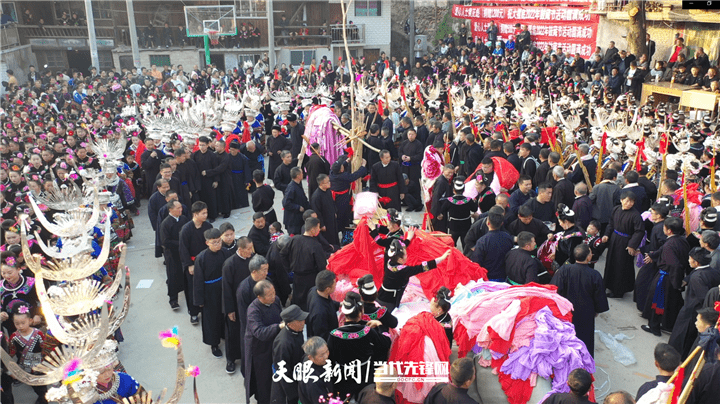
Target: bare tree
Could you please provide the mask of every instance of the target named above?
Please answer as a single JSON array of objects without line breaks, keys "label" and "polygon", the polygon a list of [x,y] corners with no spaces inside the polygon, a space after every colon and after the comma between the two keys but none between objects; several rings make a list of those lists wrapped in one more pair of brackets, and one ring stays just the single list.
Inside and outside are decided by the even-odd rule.
[{"label": "bare tree", "polygon": [[646,44],[645,5],[643,0],[633,0],[629,2],[628,9],[628,13],[630,17],[629,23],[629,28],[627,38],[629,52],[635,55],[638,59],[643,54],[647,53]]}]

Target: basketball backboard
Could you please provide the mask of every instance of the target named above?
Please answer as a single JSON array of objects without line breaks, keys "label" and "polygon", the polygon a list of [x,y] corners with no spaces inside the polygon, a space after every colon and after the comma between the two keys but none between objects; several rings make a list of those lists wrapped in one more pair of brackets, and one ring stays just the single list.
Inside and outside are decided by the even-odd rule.
[{"label": "basketball backboard", "polygon": [[237,35],[235,10],[235,6],[216,5],[212,6],[184,6],[186,22],[186,28],[188,37],[196,37],[207,36],[211,34],[220,35]]}]

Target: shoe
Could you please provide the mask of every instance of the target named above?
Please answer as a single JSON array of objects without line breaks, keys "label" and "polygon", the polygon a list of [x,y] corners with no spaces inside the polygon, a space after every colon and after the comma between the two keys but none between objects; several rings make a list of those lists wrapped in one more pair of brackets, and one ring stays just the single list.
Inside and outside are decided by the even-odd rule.
[{"label": "shoe", "polygon": [[417,208],[416,207],[415,212],[421,212],[423,211],[423,207],[421,206]]},{"label": "shoe", "polygon": [[197,315],[193,316],[191,316],[190,321],[192,325],[197,325],[199,321]]},{"label": "shoe", "polygon": [[214,218],[210,219],[208,219],[209,224],[210,223],[214,223],[216,219]]},{"label": "shoe", "polygon": [[171,300],[170,305],[173,311],[177,311],[180,307],[177,301],[172,301]]},{"label": "shoe", "polygon": [[622,299],[623,297],[623,295],[617,295],[612,292],[609,292],[605,295],[609,298],[618,299]]},{"label": "shoe", "polygon": [[211,351],[214,357],[218,358],[222,357],[222,351],[216,346],[212,346],[211,349]]},{"label": "shoe", "polygon": [[236,369],[236,365],[235,362],[227,362],[226,369],[226,373],[230,374],[234,374]]},{"label": "shoe", "polygon": [[659,337],[661,336],[661,332],[659,331],[654,331],[647,325],[642,325],[641,328],[644,331],[652,334]]},{"label": "shoe", "polygon": [[226,219],[230,217],[230,214],[224,214],[223,217],[224,218]]}]

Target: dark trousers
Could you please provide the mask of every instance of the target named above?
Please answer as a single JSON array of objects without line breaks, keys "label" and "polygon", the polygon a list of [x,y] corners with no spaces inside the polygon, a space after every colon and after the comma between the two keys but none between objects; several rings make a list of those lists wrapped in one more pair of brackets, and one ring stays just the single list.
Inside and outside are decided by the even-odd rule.
[{"label": "dark trousers", "polygon": [[[242,358],[242,350],[243,338],[240,334],[240,326],[239,319],[236,318],[236,321],[231,321],[225,314],[225,353],[227,362],[233,362]],[[245,371],[244,366],[239,367],[244,377]]]},{"label": "dark trousers", "polygon": [[194,305],[193,295],[194,291],[193,286],[193,275],[190,274],[187,268],[184,268],[184,279],[185,281],[184,286],[185,296],[190,316],[197,316],[201,311],[200,307]]},{"label": "dark trousers", "polygon": [[408,208],[410,210],[414,210],[419,208],[422,207],[422,202],[414,196],[408,193],[404,195],[404,197],[403,201]]},{"label": "dark trousers", "polygon": [[462,241],[464,239],[464,235],[468,232],[467,231],[463,232],[452,231],[451,229],[450,234],[456,246],[458,245],[458,240]]},{"label": "dark trousers", "polygon": [[169,254],[165,254],[166,272],[167,279],[166,281],[168,292],[169,302],[177,302],[179,292],[183,291],[185,283],[185,278],[182,267],[172,257],[168,257]]}]

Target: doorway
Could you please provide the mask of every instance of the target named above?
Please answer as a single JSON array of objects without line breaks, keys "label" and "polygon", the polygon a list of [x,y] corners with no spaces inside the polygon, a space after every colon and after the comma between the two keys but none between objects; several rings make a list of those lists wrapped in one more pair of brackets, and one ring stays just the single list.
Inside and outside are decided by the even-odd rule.
[{"label": "doorway", "polygon": [[78,50],[67,50],[67,56],[69,67],[70,68],[82,73],[85,77],[90,74],[89,68],[91,67],[91,62],[90,51]]}]

